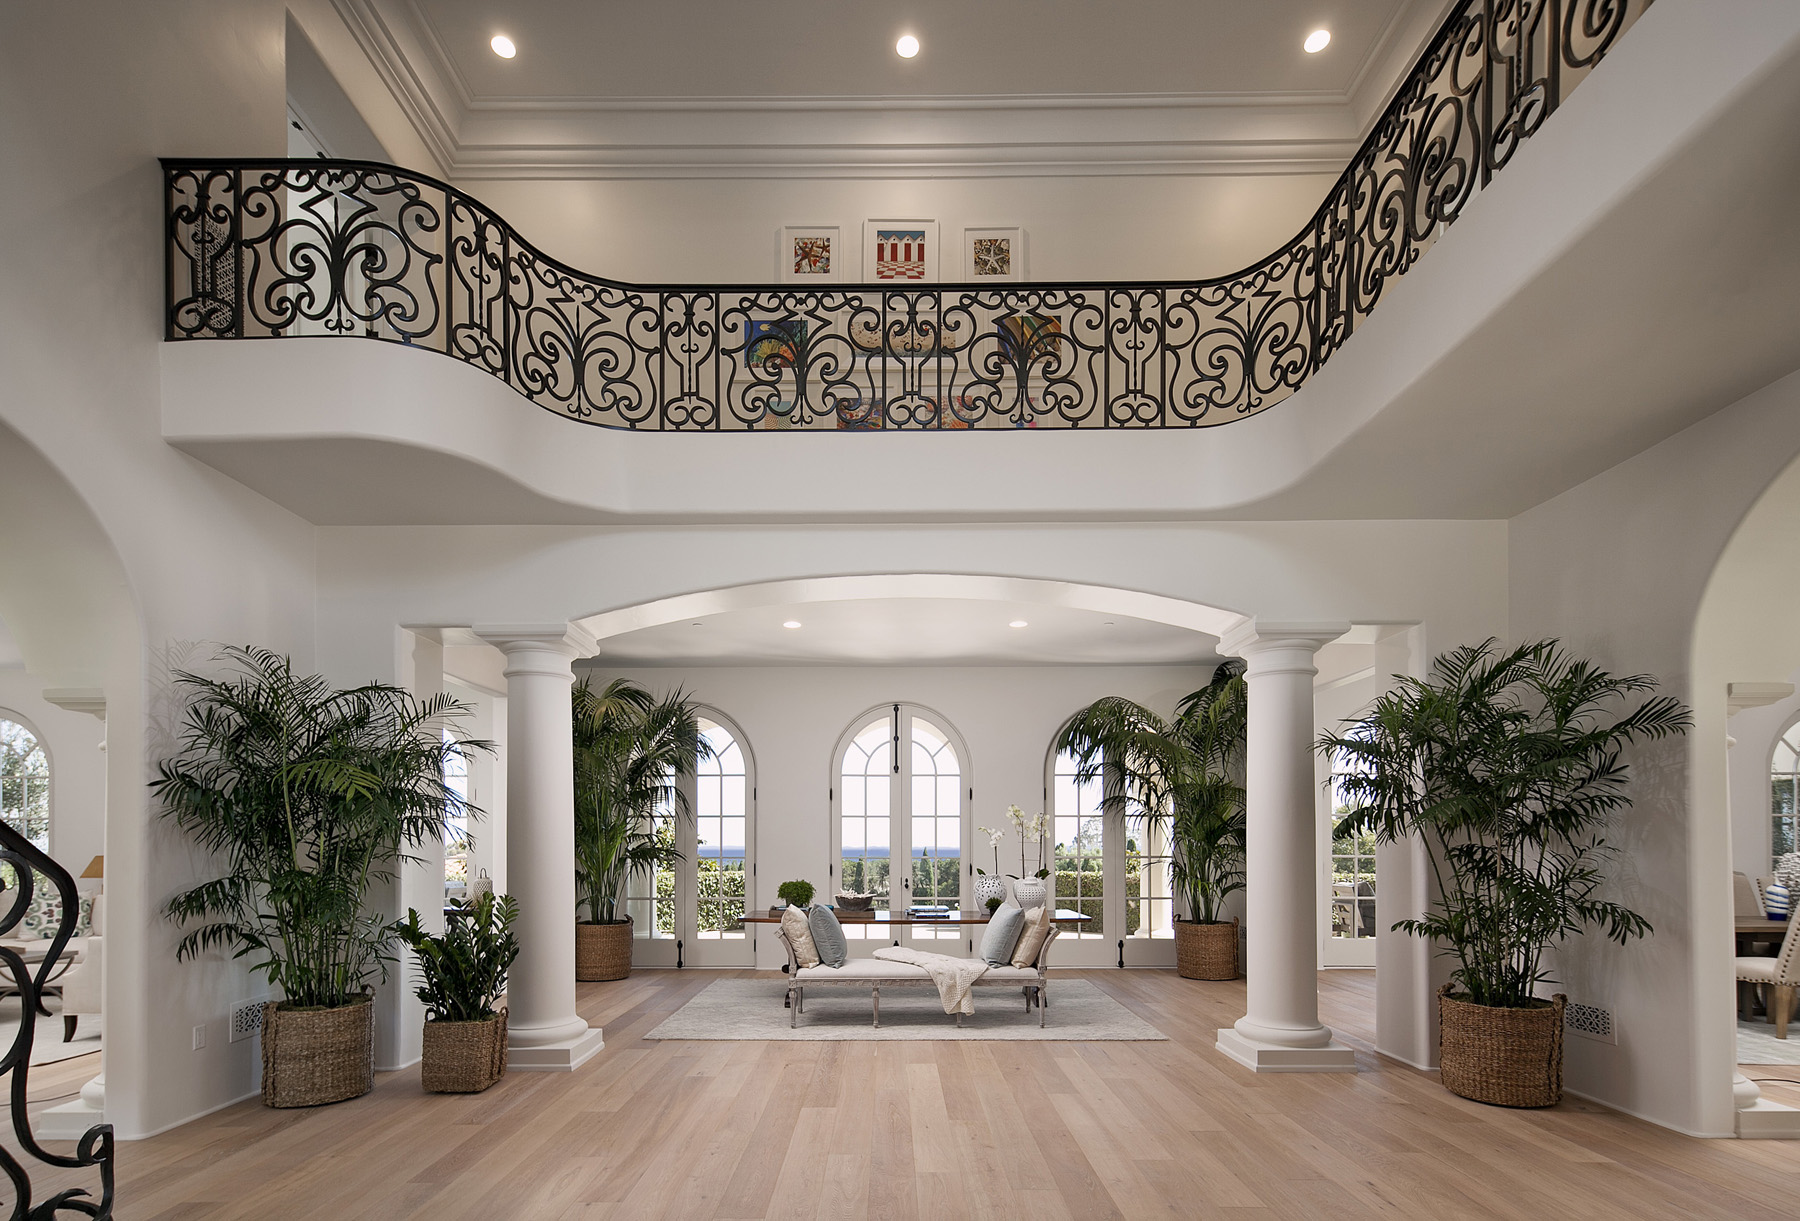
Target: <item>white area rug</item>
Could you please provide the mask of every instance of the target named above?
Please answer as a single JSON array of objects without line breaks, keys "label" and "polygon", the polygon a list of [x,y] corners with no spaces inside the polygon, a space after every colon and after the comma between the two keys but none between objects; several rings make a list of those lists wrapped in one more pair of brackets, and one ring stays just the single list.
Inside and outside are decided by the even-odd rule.
[{"label": "white area rug", "polygon": [[[62,1042],[63,1028],[59,997],[51,996],[46,999],[46,1005],[51,1011],[51,1017],[39,1016],[34,1026],[34,1040],[30,1063],[34,1065],[49,1064],[100,1051],[102,1047],[102,1022],[98,1016],[83,1016],[79,1018],[75,1039],[67,1043]],[[19,997],[0,998],[0,1049],[9,1048],[17,1036],[21,1011]]]},{"label": "white area rug", "polygon": [[1800,1021],[1789,1023],[1789,1039],[1783,1040],[1775,1038],[1773,1023],[1757,1021],[1737,1023],[1737,1063],[1751,1065],[1800,1064]]},{"label": "white area rug", "polygon": [[1167,1037],[1087,980],[1051,981],[1047,1025],[1040,1029],[1036,1009],[1027,1014],[1022,994],[1008,989],[977,988],[975,1015],[964,1017],[961,1029],[952,1015],[944,1014],[935,987],[884,990],[881,997],[881,1028],[872,1027],[869,990],[822,986],[807,993],[797,1028],[789,1027],[789,1010],[782,1005],[787,981],[730,979],[715,981],[643,1037],[650,1039],[817,1041],[992,1040],[1039,1041],[1165,1041]]}]

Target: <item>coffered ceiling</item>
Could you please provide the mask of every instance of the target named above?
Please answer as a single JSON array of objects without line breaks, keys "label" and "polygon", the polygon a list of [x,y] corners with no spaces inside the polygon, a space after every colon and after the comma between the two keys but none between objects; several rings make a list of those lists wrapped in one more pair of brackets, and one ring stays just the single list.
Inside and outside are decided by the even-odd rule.
[{"label": "coffered ceiling", "polygon": [[[846,176],[1108,173],[1333,172],[1345,163],[1361,135],[1447,7],[1446,0],[904,0],[882,5],[831,0],[509,0],[333,0],[336,8],[450,175],[461,177]],[[1300,47],[1308,31],[1323,27],[1333,34],[1327,50],[1311,56]],[[893,50],[898,35],[911,32],[923,43],[918,57],[904,61]],[[489,39],[503,32],[519,47],[510,61],[492,53]]]}]

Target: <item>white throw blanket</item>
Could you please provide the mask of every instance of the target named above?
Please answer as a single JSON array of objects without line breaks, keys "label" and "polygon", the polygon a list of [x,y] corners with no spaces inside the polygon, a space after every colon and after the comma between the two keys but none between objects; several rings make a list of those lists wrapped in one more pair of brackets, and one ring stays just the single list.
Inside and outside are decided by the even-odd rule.
[{"label": "white throw blanket", "polygon": [[973,985],[988,969],[988,962],[978,958],[961,958],[900,947],[889,946],[876,949],[873,956],[880,959],[909,963],[926,969],[938,988],[945,1013],[971,1015],[975,1012],[973,1001]]}]

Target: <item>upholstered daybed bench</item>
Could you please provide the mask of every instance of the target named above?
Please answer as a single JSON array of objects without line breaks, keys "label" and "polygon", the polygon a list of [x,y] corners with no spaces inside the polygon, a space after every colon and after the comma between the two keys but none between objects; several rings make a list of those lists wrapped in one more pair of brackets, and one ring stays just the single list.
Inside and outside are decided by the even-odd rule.
[{"label": "upholstered daybed bench", "polygon": [[[882,987],[937,987],[932,975],[922,967],[908,963],[878,959],[847,959],[842,966],[801,966],[795,946],[784,928],[776,925],[776,934],[788,958],[787,969],[790,979],[787,994],[791,1028],[796,1026],[803,1007],[807,987],[847,987],[868,990],[871,996],[873,1028],[881,1028],[879,1003]],[[973,987],[1009,987],[1023,990],[1026,1014],[1036,1005],[1041,1027],[1046,1024],[1049,957],[1059,930],[1051,924],[1032,966],[991,966],[974,982]],[[955,1014],[958,1027],[962,1025],[962,1013]]]}]

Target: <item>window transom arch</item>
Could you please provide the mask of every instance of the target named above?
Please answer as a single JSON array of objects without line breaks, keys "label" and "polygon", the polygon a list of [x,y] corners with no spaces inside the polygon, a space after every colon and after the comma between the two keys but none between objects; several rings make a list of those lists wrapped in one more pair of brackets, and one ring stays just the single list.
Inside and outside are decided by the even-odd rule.
[{"label": "window transom arch", "polygon": [[23,718],[0,708],[0,818],[42,850],[49,851],[51,770],[49,758],[40,737]]}]

